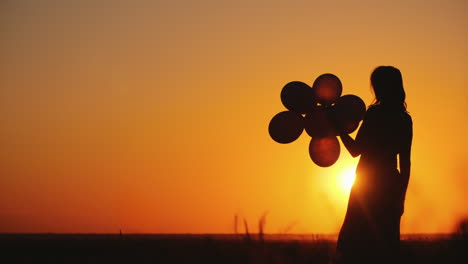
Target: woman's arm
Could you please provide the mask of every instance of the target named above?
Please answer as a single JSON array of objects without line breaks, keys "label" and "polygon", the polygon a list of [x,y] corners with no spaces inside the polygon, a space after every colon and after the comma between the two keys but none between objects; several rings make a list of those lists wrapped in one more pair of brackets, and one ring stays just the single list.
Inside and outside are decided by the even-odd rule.
[{"label": "woman's arm", "polygon": [[402,186],[401,195],[401,210],[400,214],[403,214],[404,210],[404,204],[405,198],[410,176],[411,161],[410,156],[411,158],[411,149],[413,132],[412,131],[412,122],[410,118],[409,122],[407,135],[403,139],[403,145],[402,149],[399,154],[399,165],[402,183],[401,188]]},{"label": "woman's arm", "polygon": [[357,134],[356,139],[351,138],[348,134],[340,131],[340,137],[344,145],[353,158],[359,156],[362,152],[364,143],[371,132],[373,126],[375,126],[375,111],[371,106],[366,113],[365,117],[361,126]]},{"label": "woman's arm", "polygon": [[405,196],[407,187],[408,185],[410,174],[411,163],[410,159],[411,147],[410,145],[406,150],[400,153],[400,171],[402,179],[403,197]]},{"label": "woman's arm", "polygon": [[356,157],[360,155],[361,153],[359,146],[356,141],[347,134],[345,133],[340,133],[340,137],[344,145],[351,155],[352,157]]}]

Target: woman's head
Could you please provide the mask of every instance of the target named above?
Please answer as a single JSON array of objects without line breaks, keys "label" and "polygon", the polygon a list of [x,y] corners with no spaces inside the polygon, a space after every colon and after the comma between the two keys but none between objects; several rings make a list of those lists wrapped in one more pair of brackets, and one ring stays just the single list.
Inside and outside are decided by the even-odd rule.
[{"label": "woman's head", "polygon": [[406,96],[405,94],[401,72],[397,68],[390,66],[379,66],[372,72],[371,77],[371,82],[372,86],[375,96],[375,104],[392,107],[406,109],[406,105],[405,100]]}]

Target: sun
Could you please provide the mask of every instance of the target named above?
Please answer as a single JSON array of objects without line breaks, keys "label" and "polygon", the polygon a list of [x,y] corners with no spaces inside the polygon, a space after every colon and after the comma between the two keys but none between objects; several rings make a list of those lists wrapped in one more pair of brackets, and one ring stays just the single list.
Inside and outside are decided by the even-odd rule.
[{"label": "sun", "polygon": [[337,179],[337,187],[340,191],[342,193],[347,195],[349,194],[355,179],[355,167],[353,166],[345,166],[340,172]]},{"label": "sun", "polygon": [[336,208],[340,210],[346,210],[346,206],[348,202],[350,194],[356,175],[355,173],[357,165],[357,160],[351,159],[344,159],[338,163],[336,167],[333,167],[331,171],[324,172],[323,177],[319,177],[321,186],[327,194],[327,196]]}]

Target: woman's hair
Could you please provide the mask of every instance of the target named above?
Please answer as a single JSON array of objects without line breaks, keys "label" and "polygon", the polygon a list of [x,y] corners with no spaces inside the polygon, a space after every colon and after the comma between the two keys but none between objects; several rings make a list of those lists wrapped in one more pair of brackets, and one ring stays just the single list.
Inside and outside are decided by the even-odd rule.
[{"label": "woman's hair", "polygon": [[373,105],[380,105],[402,110],[406,112],[406,103],[405,101],[406,95],[404,90],[402,76],[400,70],[392,66],[379,66],[372,72],[371,77],[371,83],[375,96],[375,100]]}]

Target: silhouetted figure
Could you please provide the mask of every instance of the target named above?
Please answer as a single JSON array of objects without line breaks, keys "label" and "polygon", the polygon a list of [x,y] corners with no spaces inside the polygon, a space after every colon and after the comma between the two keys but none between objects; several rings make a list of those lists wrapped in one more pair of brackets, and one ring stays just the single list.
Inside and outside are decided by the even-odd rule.
[{"label": "silhouetted figure", "polygon": [[[357,168],[355,181],[350,194],[346,215],[338,237],[337,250],[341,260],[337,263],[394,263],[399,251],[400,235],[400,219],[404,209],[404,202],[410,174],[410,157],[412,138],[412,119],[406,110],[405,95],[401,73],[398,69],[390,66],[380,66],[375,69],[371,76],[371,82],[375,96],[375,103],[368,108],[364,120],[355,140],[345,133],[340,134],[343,143],[353,157],[361,155]],[[397,168],[399,159],[399,171]]]}]

